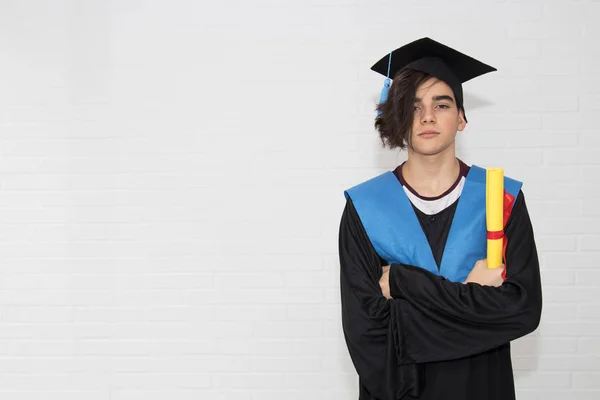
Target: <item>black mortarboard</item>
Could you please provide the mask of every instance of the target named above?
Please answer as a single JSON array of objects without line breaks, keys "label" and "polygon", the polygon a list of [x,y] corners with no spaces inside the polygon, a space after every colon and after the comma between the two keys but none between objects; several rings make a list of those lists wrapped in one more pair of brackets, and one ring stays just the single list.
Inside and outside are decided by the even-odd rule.
[{"label": "black mortarboard", "polygon": [[463,100],[462,83],[489,72],[495,71],[497,69],[429,38],[425,37],[405,45],[393,51],[376,62],[370,69],[387,77],[386,78],[380,100],[381,104],[386,100],[391,78],[400,70],[405,68],[420,71],[436,77],[447,83],[453,90],[459,107],[463,108]]}]

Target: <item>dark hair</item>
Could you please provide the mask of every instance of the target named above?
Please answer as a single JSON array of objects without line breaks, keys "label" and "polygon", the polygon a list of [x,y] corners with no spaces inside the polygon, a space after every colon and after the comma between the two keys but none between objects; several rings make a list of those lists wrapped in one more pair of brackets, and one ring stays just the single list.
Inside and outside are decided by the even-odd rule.
[{"label": "dark hair", "polygon": [[392,148],[397,148],[404,149],[409,146],[414,118],[414,105],[417,88],[432,76],[422,72],[406,69],[400,71],[394,76],[393,81],[390,87],[386,101],[377,105],[376,110],[381,112],[375,119],[375,127],[378,131],[383,145]]}]

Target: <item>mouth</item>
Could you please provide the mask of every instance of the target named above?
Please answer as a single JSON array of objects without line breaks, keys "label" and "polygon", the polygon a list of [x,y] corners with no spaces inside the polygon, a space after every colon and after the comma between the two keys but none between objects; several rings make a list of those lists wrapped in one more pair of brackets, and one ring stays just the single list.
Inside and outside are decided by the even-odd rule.
[{"label": "mouth", "polygon": [[429,131],[424,131],[418,134],[418,136],[427,137],[432,137],[440,134],[440,132],[432,130],[427,130]]}]

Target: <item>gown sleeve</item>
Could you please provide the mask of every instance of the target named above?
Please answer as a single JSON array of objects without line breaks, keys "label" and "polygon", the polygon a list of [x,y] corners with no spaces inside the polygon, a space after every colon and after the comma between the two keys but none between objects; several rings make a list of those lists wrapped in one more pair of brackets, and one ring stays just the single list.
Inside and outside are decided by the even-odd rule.
[{"label": "gown sleeve", "polygon": [[533,230],[523,195],[520,191],[505,229],[507,239],[506,258],[506,280],[501,287],[484,286],[474,283],[465,284],[453,282],[416,266],[392,264],[390,270],[390,294],[395,300],[404,300],[398,319],[407,322],[402,325],[405,361],[423,362],[448,360],[476,354],[497,347],[534,331],[539,325],[542,307],[542,295],[539,265]]},{"label": "gown sleeve", "polygon": [[341,219],[339,235],[340,282],[342,321],[343,333],[352,362],[358,374],[361,393],[367,392],[370,398],[379,399],[400,399],[407,393],[417,398],[422,391],[422,377],[421,366],[402,362],[402,353],[404,336],[403,323],[399,320],[401,314],[397,305],[408,302],[404,299],[388,300],[383,296],[379,283],[382,272],[382,260],[375,251],[366,234],[351,200],[348,199]]}]

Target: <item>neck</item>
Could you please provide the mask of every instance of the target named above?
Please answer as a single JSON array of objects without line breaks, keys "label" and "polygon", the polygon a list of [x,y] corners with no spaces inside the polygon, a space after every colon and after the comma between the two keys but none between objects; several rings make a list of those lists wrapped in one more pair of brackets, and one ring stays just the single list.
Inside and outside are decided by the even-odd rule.
[{"label": "neck", "polygon": [[408,159],[404,164],[402,168],[402,175],[406,182],[420,195],[426,197],[435,197],[440,195],[449,189],[455,182],[460,172],[460,166],[454,152],[442,153],[433,156],[419,154],[409,151]]}]

